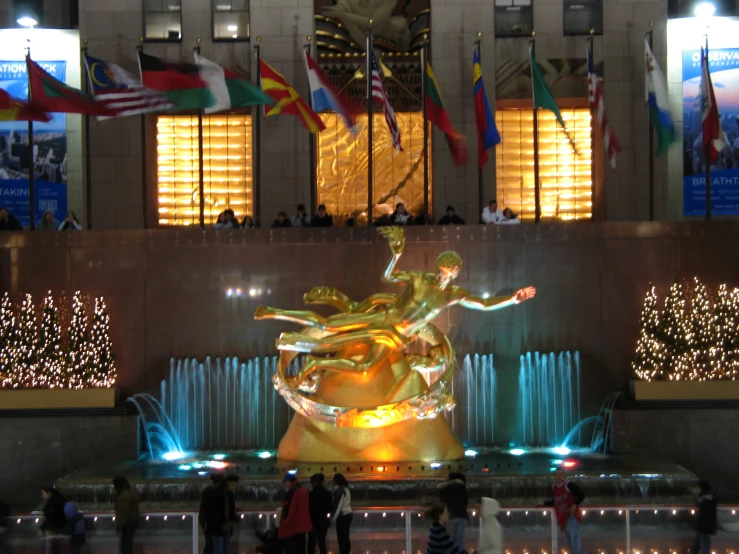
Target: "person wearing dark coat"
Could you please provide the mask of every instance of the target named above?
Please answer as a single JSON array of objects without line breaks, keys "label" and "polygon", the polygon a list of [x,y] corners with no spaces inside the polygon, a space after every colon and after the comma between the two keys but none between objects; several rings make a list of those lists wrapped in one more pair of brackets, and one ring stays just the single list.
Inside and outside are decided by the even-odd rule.
[{"label": "person wearing dark coat", "polygon": [[293,227],[291,221],[287,217],[287,213],[280,211],[282,212],[278,212],[276,219],[273,222],[271,226],[273,228],[289,228]]},{"label": "person wearing dark coat", "polygon": [[42,488],[42,497],[44,501],[42,508],[43,518],[38,532],[42,536],[47,535],[50,539],[50,550],[51,554],[57,554],[64,550],[63,543],[66,541],[60,536],[64,533],[66,526],[66,518],[64,512],[66,501],[63,495],[54,486],[47,486]]},{"label": "person wearing dark coat", "polygon": [[438,485],[441,502],[446,505],[449,513],[449,517],[447,526],[451,538],[458,546],[461,550],[465,550],[465,534],[468,521],[468,510],[469,497],[464,474],[457,472],[450,472],[448,480]]},{"label": "person wearing dark coat", "polygon": [[119,537],[119,550],[120,554],[133,554],[134,548],[134,537],[140,514],[140,502],[138,493],[130,484],[126,478],[122,476],[116,476],[113,480],[113,486],[116,493],[115,505],[116,523],[116,532]]},{"label": "person wearing dark coat", "polygon": [[86,538],[84,518],[83,514],[79,512],[75,503],[70,501],[65,504],[64,511],[66,522],[64,534],[68,539],[68,554],[81,554],[82,550],[82,546],[86,543]]},{"label": "person wearing dark coat", "polygon": [[706,481],[701,480],[698,484],[699,492],[699,499],[698,520],[696,526],[697,536],[692,551],[693,554],[711,554],[711,536],[716,534],[718,529],[717,512],[717,501],[710,484]]},{"label": "person wearing dark coat", "polygon": [[10,214],[7,208],[3,207],[0,210],[0,231],[22,231],[23,229],[17,218]]},{"label": "person wearing dark coat", "polygon": [[320,554],[327,554],[326,538],[330,525],[330,515],[333,509],[333,494],[323,486],[325,478],[322,472],[311,476],[311,483],[312,489],[309,495],[309,508],[311,521],[313,529],[308,538],[308,554],[315,554],[316,544],[318,545]]},{"label": "person wearing dark coat", "polygon": [[235,484],[238,483],[238,477],[232,476],[212,475],[213,484],[203,491],[200,508],[200,522],[206,537],[206,554],[224,554],[229,552],[232,532],[237,519],[234,496],[231,487],[235,488]]},{"label": "person wearing dark coat", "polygon": [[466,221],[456,214],[454,206],[449,205],[451,206],[447,206],[446,213],[443,217],[439,220],[438,225],[464,225]]},{"label": "person wearing dark coat", "polygon": [[288,490],[283,503],[278,533],[278,537],[282,542],[285,554],[306,554],[306,534],[313,531],[311,522],[309,506],[309,493],[298,481],[296,475],[288,473],[282,481]]},{"label": "person wearing dark coat", "polygon": [[318,206],[317,213],[313,215],[311,222],[311,226],[316,227],[333,227],[333,217],[329,214],[327,212],[325,205],[322,204]]}]

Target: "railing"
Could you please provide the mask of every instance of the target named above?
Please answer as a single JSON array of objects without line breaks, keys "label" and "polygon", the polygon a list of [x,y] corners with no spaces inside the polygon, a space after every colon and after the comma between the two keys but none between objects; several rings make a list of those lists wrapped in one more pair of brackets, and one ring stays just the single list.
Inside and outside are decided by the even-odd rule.
[{"label": "railing", "polygon": [[[632,505],[628,506],[586,506],[583,511],[582,538],[586,551],[601,554],[646,554],[686,552],[692,545],[698,508],[690,506]],[[428,525],[421,516],[422,507],[388,507],[356,508],[352,530],[353,552],[360,553],[412,554],[425,551],[428,535]],[[567,554],[565,546],[560,547],[558,527],[551,508],[502,508],[500,519],[504,529],[505,554]],[[148,512],[142,513],[136,541],[142,548],[140,552],[166,554],[190,550],[197,554],[203,542],[197,512],[185,510]],[[41,544],[34,538],[41,516],[37,514],[12,515],[8,531],[14,553],[51,552],[51,537]],[[112,512],[84,512],[88,523],[88,552],[115,552],[115,518]],[[274,513],[267,510],[244,510],[239,512],[242,522],[234,537],[234,552],[252,551],[257,542],[253,529],[266,530],[274,526]],[[739,506],[722,506],[719,510],[719,522],[722,529],[715,539],[712,550],[716,554],[733,554],[735,549],[739,552]],[[468,552],[475,551],[481,525],[478,508],[471,508],[466,543]]]}]

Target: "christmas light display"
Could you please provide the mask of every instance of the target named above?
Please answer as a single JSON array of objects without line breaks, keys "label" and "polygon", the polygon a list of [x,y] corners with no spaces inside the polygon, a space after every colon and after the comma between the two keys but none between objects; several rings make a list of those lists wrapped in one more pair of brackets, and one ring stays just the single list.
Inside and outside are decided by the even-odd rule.
[{"label": "christmas light display", "polygon": [[73,298],[68,341],[65,345],[57,308],[50,292],[43,301],[40,325],[37,326],[36,312],[31,295],[27,295],[19,310],[15,309],[8,295],[4,296],[0,305],[0,383],[3,388],[73,388],[114,387],[116,375],[114,356],[110,337],[109,318],[104,300],[100,298],[95,299],[92,329],[88,332],[88,320],[81,295],[78,291]]},{"label": "christmas light display", "polygon": [[661,315],[657,310],[658,299],[656,289],[651,286],[645,298],[641,316],[639,337],[632,366],[639,378],[649,381],[654,380],[736,380],[739,376],[739,332],[736,327],[739,322],[739,288],[730,292],[727,285],[721,285],[714,300],[709,289],[695,277],[690,288],[676,281],[670,288]]}]

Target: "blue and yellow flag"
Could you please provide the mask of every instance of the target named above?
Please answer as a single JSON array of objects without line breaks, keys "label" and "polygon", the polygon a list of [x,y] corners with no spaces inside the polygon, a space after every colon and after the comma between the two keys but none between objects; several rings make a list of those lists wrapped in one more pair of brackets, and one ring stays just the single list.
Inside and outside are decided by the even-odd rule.
[{"label": "blue and yellow flag", "polygon": [[473,88],[478,139],[478,168],[482,169],[489,159],[487,150],[493,146],[501,142],[500,136],[486,96],[483,80],[479,54],[477,46],[475,46],[473,57]]}]

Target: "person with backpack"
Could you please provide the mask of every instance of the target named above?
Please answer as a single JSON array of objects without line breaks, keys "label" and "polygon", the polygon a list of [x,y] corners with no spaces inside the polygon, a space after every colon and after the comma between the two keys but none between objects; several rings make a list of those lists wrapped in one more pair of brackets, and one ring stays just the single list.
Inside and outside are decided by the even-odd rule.
[{"label": "person with backpack", "polygon": [[64,514],[66,518],[66,523],[64,533],[68,540],[69,554],[81,554],[82,550],[82,546],[86,543],[86,537],[84,517],[82,513],[78,511],[76,504],[70,501],[65,504],[64,509]]}]

